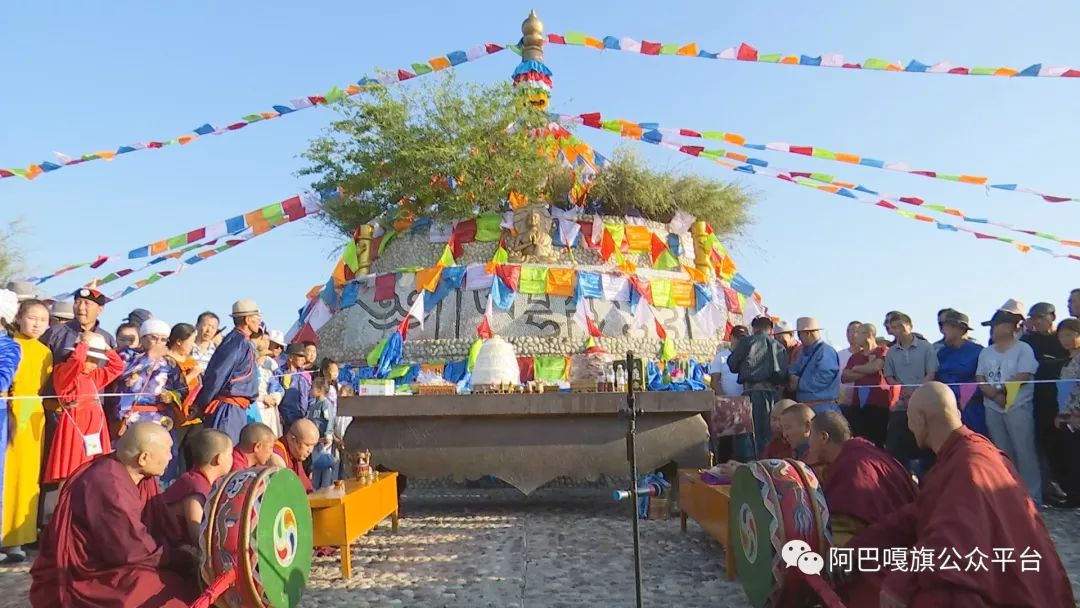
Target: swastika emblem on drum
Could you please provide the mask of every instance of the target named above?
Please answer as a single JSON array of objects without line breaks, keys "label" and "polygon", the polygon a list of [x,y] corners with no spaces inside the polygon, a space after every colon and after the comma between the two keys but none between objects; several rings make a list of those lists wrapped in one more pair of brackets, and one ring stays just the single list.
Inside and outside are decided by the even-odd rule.
[{"label": "swastika emblem on drum", "polygon": [[739,516],[740,524],[740,538],[743,552],[748,561],[752,563],[756,561],[758,547],[757,546],[757,524],[749,505],[744,503],[741,507]]},{"label": "swastika emblem on drum", "polygon": [[297,527],[297,521],[294,513],[290,507],[283,507],[276,516],[273,531],[273,541],[276,560],[283,567],[289,567],[295,558],[298,540]]}]

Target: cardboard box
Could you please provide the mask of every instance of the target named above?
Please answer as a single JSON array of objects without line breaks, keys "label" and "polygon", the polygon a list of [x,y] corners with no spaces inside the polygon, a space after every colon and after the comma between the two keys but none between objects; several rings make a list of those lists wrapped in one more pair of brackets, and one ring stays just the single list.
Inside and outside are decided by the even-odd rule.
[{"label": "cardboard box", "polygon": [[395,384],[394,380],[384,379],[371,379],[369,380],[361,380],[357,392],[357,396],[393,396],[395,393]]}]

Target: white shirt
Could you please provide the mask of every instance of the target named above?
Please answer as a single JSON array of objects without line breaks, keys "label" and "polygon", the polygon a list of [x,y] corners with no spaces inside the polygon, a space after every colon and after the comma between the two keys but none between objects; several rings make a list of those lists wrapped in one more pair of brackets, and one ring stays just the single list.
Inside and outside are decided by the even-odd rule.
[{"label": "white shirt", "polygon": [[743,387],[738,381],[738,375],[730,371],[728,364],[728,359],[732,353],[731,349],[725,348],[717,352],[717,353],[710,367],[710,374],[720,374],[720,379],[721,389],[724,395],[731,396],[739,396],[743,394]]}]

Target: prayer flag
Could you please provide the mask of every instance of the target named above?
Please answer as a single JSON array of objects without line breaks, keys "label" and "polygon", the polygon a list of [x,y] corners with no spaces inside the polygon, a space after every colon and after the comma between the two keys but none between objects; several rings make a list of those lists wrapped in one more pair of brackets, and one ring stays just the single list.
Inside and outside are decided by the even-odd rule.
[{"label": "prayer flag", "polygon": [[490,293],[486,305],[484,314],[477,328],[477,334],[479,338],[488,339],[494,337],[492,326],[493,324],[492,295]]},{"label": "prayer flag", "polygon": [[422,293],[417,295],[406,316],[416,319],[419,323],[420,330],[424,328],[425,304],[423,295]]},{"label": "prayer flag", "polygon": [[469,290],[490,289],[494,275],[492,272],[489,272],[484,264],[470,264],[466,269],[465,289]]},{"label": "prayer flag", "polygon": [[659,354],[660,361],[665,362],[672,360],[677,356],[677,350],[673,340],[669,337],[665,337]]},{"label": "prayer flag", "polygon": [[857,389],[859,404],[860,407],[867,407],[868,403],[869,394],[871,389],[869,387],[861,386]]},{"label": "prayer flag", "polygon": [[653,319],[654,321],[654,326],[658,337],[664,340],[668,339],[667,333],[665,329],[658,319],[657,320],[654,315]]},{"label": "prayer flag", "polygon": [[524,265],[520,267],[520,280],[518,289],[521,293],[525,294],[544,295],[547,283],[548,268],[541,266]]},{"label": "prayer flag", "polygon": [[545,291],[546,295],[552,295],[566,297],[573,297],[575,292],[575,277],[576,273],[573,268],[548,268],[547,271]]},{"label": "prayer flag", "polygon": [[624,275],[602,274],[601,278],[603,297],[604,300],[610,301],[629,302],[630,298],[630,286],[628,277]]},{"label": "prayer flag", "polygon": [[602,333],[593,321],[587,307],[588,307],[587,301],[583,300],[577,303],[576,309],[574,315],[574,319],[578,326],[591,337],[601,337]]},{"label": "prayer flag", "polygon": [[502,277],[496,277],[492,284],[491,293],[491,297],[495,305],[502,310],[508,310],[512,307],[515,295],[515,292],[506,286]]},{"label": "prayer flag", "polygon": [[974,395],[978,388],[978,383],[965,383],[958,386],[958,403],[961,410],[965,408]]}]

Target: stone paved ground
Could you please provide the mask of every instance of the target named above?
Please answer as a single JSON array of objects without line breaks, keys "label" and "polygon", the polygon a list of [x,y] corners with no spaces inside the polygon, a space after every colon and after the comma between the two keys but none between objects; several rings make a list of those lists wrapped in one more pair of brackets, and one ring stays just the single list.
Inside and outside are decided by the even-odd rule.
[{"label": "stone paved ground", "polygon": [[[630,521],[607,489],[544,489],[527,498],[513,490],[410,489],[404,500],[400,534],[393,535],[386,524],[354,545],[354,577],[343,581],[335,558],[318,558],[302,605],[308,607],[420,606],[429,607],[510,607],[633,606],[633,581]],[[662,521],[642,521],[647,606],[663,607],[747,607],[739,584],[727,581],[720,548],[692,523],[688,535],[680,534],[678,518]],[[1074,584],[1080,595],[1080,512],[1049,511],[1044,515]],[[28,567],[0,568],[0,608],[26,607]]]}]

